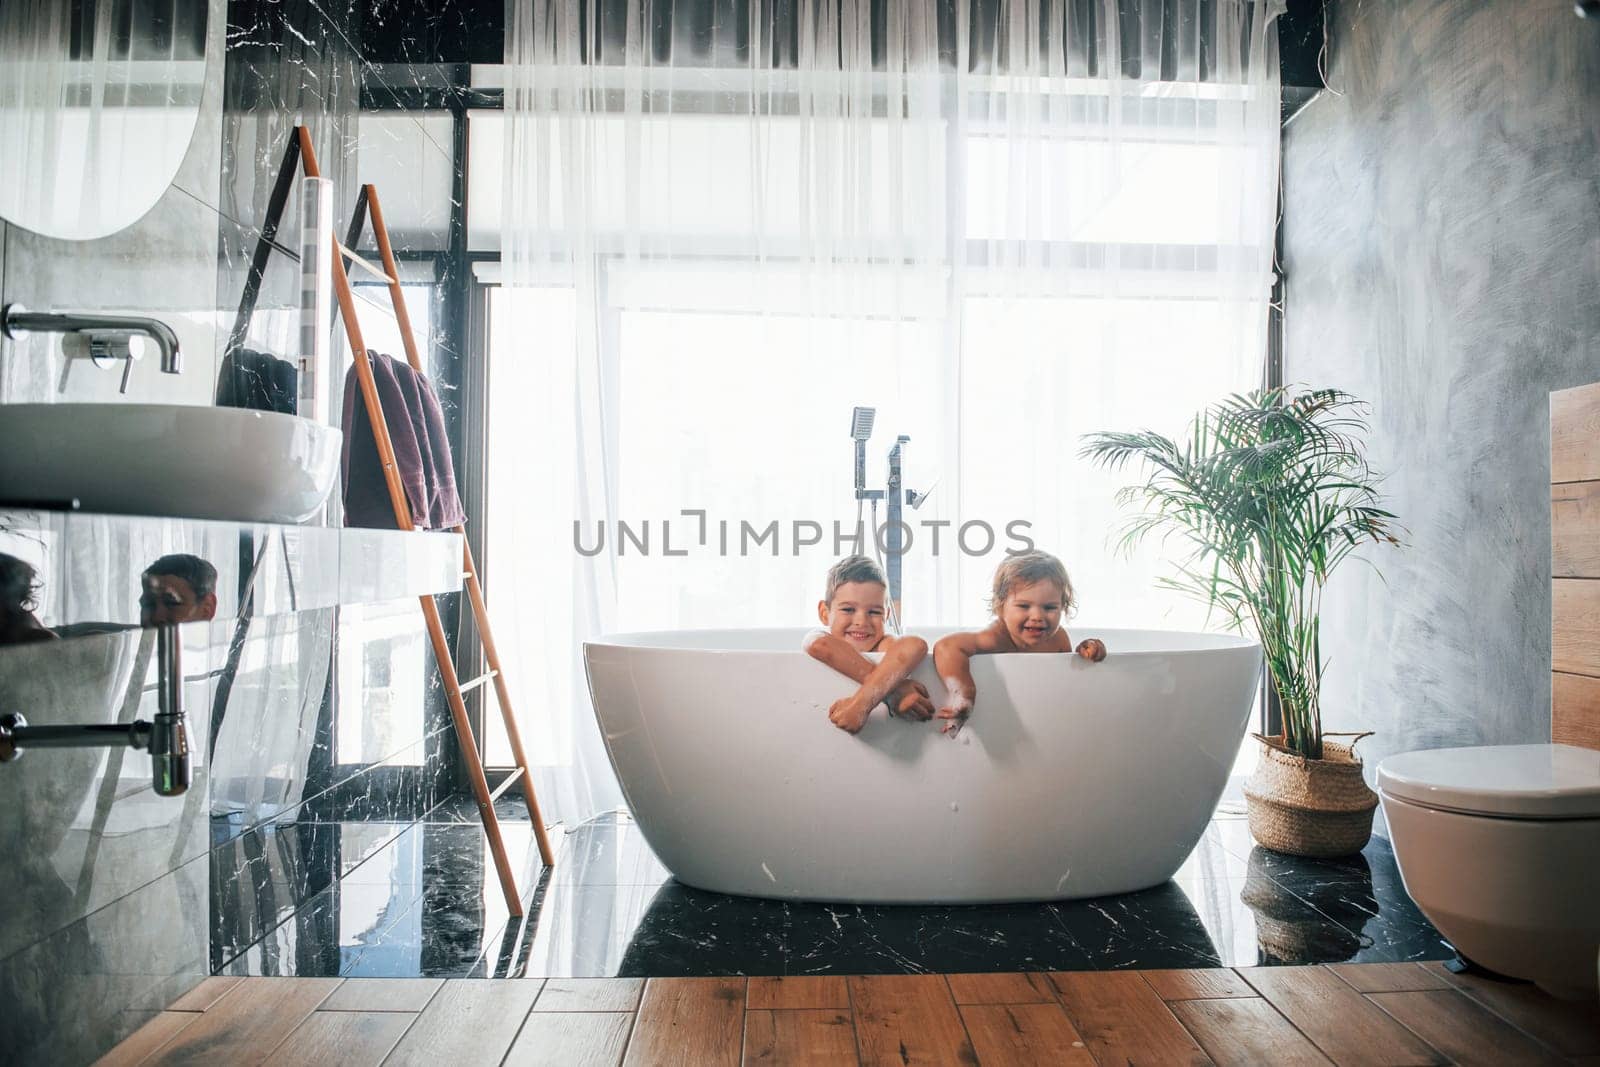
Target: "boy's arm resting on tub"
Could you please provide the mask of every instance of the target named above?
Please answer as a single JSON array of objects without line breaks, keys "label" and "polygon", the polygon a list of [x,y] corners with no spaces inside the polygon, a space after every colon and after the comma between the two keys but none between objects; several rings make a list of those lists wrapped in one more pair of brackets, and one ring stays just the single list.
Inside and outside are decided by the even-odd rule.
[{"label": "boy's arm resting on tub", "polygon": [[[864,688],[855,695],[864,699],[871,690],[884,689],[883,693],[866,705],[868,711],[880,701],[887,702],[890,712],[925,719],[933,717],[934,709],[926,687],[907,677],[926,655],[927,645],[922,639],[913,637],[887,638],[879,645],[884,657],[875,665],[848,643],[822,630],[815,630],[805,638],[804,649],[815,659],[844,675]],[[876,682],[869,687],[868,681],[876,675]]]},{"label": "boy's arm resting on tub", "polygon": [[[891,699],[890,714],[898,714],[901,708],[921,719],[931,717],[933,709],[924,689],[916,683],[907,681],[907,675],[926,657],[927,643],[916,637],[884,638],[877,646],[883,656],[853,696],[835,702],[829,709],[829,718],[835,725],[851,734],[860,732],[877,703]],[[906,685],[916,687],[908,692]]]},{"label": "boy's arm resting on tub", "polygon": [[911,680],[909,676],[927,655],[928,645],[921,637],[909,636],[887,637],[878,645],[883,657],[862,684],[860,696],[869,708],[885,701],[892,715],[904,715],[921,720],[931,719],[935,710],[927,690],[921,683]]},{"label": "boy's arm resting on tub", "polygon": [[863,683],[874,668],[874,664],[847,642],[819,629],[813,631],[806,636],[803,646],[804,650],[815,659],[859,684]]}]

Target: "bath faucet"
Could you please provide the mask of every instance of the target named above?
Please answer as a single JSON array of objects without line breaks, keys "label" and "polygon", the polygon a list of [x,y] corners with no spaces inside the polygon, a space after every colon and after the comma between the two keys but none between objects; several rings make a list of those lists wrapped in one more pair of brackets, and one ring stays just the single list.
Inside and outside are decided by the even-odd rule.
[{"label": "bath faucet", "polygon": [[181,645],[175,626],[163,626],[157,630],[158,710],[153,721],[139,720],[124,724],[84,724],[61,726],[31,726],[21,713],[0,714],[0,762],[10,762],[21,755],[25,747],[56,748],[107,747],[129,747],[150,752],[152,787],[161,797],[185,794],[192,780],[189,738],[183,703],[183,683],[180,652]]},{"label": "bath faucet", "polygon": [[29,331],[59,333],[82,339],[80,352],[67,351],[70,359],[76,354],[92,359],[97,366],[107,367],[119,359],[124,360],[124,371],[119,391],[126,392],[133,363],[143,354],[134,350],[132,343],[135,336],[147,338],[154,342],[160,354],[160,368],[163,373],[178,374],[182,371],[181,349],[176,333],[162,321],[147,317],[88,314],[30,312],[18,303],[0,308],[0,334],[11,339]]},{"label": "bath faucet", "polygon": [[904,446],[911,438],[907,435],[898,435],[888,457],[889,471],[886,489],[867,489],[865,475],[865,443],[870,438],[875,418],[875,408],[854,407],[852,418],[852,438],[855,443],[855,497],[858,502],[870,501],[873,507],[874,527],[871,535],[877,545],[876,513],[878,500],[885,501],[886,507],[884,561],[893,618],[897,624],[900,617],[902,582],[902,558],[904,547],[902,514],[904,506],[919,507],[929,495],[904,488],[902,476]]}]

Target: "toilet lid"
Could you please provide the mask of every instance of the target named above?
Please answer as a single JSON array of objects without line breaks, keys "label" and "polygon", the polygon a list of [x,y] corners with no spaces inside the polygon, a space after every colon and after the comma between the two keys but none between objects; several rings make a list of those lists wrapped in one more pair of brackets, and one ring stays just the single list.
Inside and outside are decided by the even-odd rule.
[{"label": "toilet lid", "polygon": [[1428,807],[1495,816],[1531,818],[1600,817],[1600,751],[1559,744],[1470,747],[1417,751],[1387,757],[1377,766],[1377,786],[1382,793]]}]

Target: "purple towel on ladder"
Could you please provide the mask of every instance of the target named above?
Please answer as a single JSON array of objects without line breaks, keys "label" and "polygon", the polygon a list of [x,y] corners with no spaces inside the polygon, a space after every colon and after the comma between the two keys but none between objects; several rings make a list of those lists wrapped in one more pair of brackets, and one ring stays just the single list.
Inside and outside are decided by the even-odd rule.
[{"label": "purple towel on ladder", "polygon": [[[426,377],[387,355],[370,351],[370,365],[413,524],[420,529],[442,529],[462,524],[466,520],[454,477],[453,461],[439,401]],[[354,364],[346,377],[343,411],[344,438],[342,471],[346,526],[397,528],[394,512]]]},{"label": "purple towel on ladder", "polygon": [[454,474],[453,460],[440,400],[427,376],[411,368],[409,364],[396,361],[395,370],[411,412],[425,474],[424,487],[427,503],[426,522],[421,517],[416,520],[417,526],[433,529],[453,528],[466,522]]}]

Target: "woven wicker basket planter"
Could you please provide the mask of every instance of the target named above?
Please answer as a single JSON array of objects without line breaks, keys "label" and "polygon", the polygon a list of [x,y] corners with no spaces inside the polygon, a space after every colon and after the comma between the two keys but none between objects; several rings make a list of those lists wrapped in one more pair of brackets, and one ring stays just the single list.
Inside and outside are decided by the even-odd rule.
[{"label": "woven wicker basket planter", "polygon": [[1309,760],[1282,747],[1281,741],[1256,735],[1262,746],[1256,770],[1244,787],[1250,831],[1258,844],[1291,855],[1326,858],[1348,855],[1361,851],[1370,839],[1374,810],[1380,801],[1364,781],[1361,761],[1351,749],[1362,735],[1347,743],[1324,740],[1322,760]]}]

